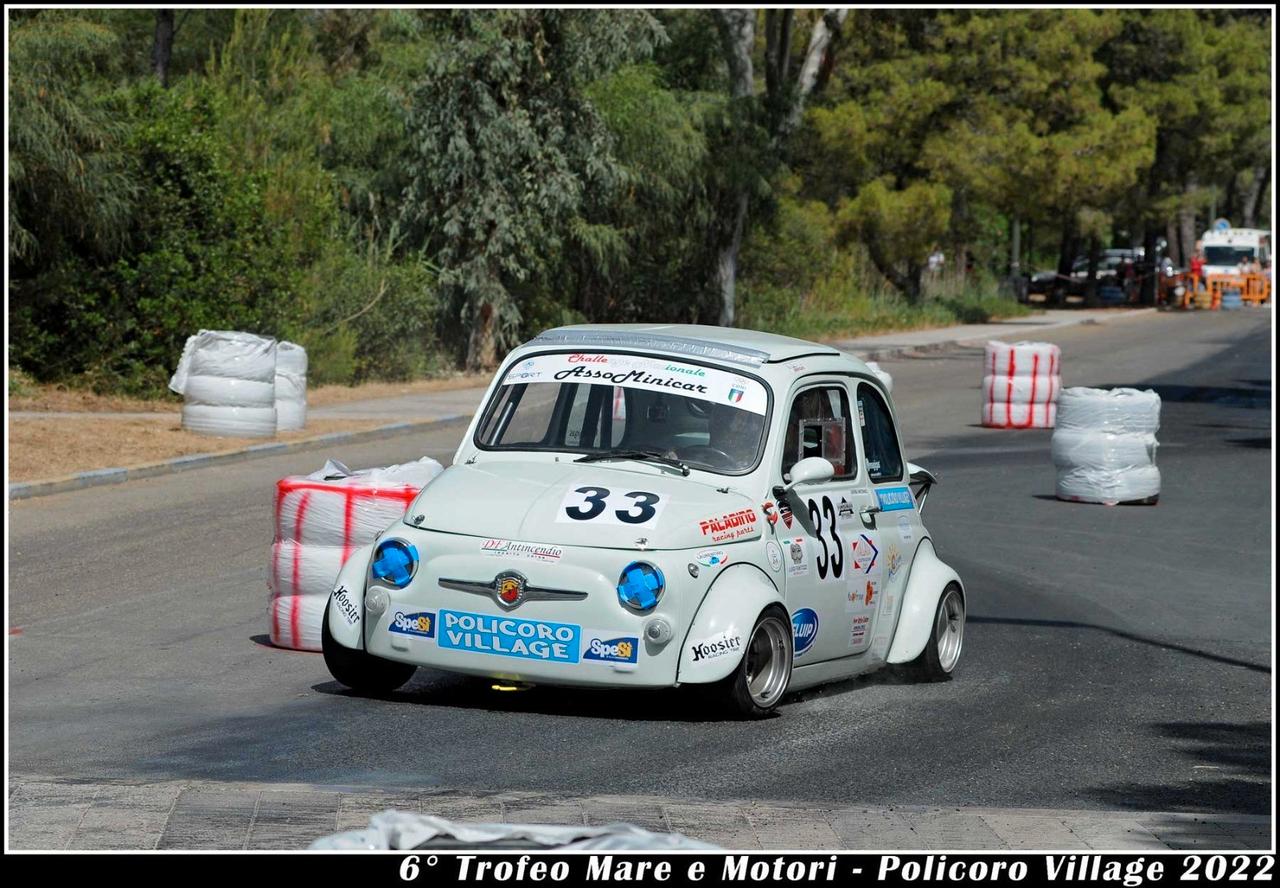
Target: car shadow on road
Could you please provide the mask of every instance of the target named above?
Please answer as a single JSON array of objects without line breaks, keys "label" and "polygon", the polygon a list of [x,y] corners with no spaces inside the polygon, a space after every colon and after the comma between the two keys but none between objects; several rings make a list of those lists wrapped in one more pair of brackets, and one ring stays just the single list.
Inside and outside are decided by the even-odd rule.
[{"label": "car shadow on road", "polygon": [[1161,738],[1168,742],[1171,752],[1189,761],[1188,780],[1181,784],[1118,783],[1089,790],[1090,796],[1109,807],[1146,811],[1238,811],[1244,813],[1268,813],[1271,805],[1271,725],[1266,721],[1240,722],[1167,722],[1150,725]]},{"label": "car shadow on road", "polygon": [[1114,637],[1192,656],[1218,663],[1238,667],[1267,675],[1271,674],[1270,666],[1214,653],[1169,641],[1152,638],[1110,627],[1079,621],[1024,618],[987,617],[970,614],[966,622],[973,624],[993,624],[1072,629],[1084,629],[1102,632]]},{"label": "car shadow on road", "polygon": [[[405,688],[377,698],[407,704],[459,709],[632,721],[701,722],[736,721],[731,715],[720,713],[698,689],[691,687],[648,690],[608,689],[585,689],[544,685],[522,686],[518,683],[444,673],[423,667]],[[311,685],[315,692],[334,696],[364,697],[334,681]],[[498,685],[514,689],[497,690]]]}]

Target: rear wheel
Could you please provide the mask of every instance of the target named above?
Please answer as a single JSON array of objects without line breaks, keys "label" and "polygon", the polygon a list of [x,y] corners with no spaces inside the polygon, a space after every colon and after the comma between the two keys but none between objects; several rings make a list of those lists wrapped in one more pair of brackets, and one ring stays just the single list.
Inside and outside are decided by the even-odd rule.
[{"label": "rear wheel", "polygon": [[322,650],[325,663],[334,679],[358,693],[378,695],[388,693],[399,688],[409,681],[417,670],[415,666],[374,657],[365,651],[347,648],[336,641],[329,631],[329,605],[326,605],[322,625]]},{"label": "rear wheel", "polygon": [[720,683],[721,697],[732,713],[745,718],[762,718],[772,713],[786,692],[791,677],[793,657],[793,637],[791,624],[782,608],[769,607],[757,620],[749,637],[740,663],[733,673]]},{"label": "rear wheel", "polygon": [[959,660],[962,650],[966,610],[963,595],[959,587],[953,583],[945,589],[939,600],[929,640],[924,650],[912,664],[919,678],[925,681],[943,681],[949,679]]}]

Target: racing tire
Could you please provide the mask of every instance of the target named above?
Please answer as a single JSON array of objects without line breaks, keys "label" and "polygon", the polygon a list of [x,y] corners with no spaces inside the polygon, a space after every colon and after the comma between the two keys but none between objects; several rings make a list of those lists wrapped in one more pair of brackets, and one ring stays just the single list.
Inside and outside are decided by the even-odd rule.
[{"label": "racing tire", "polygon": [[794,655],[794,642],[791,621],[780,607],[768,607],[759,616],[748,639],[740,662],[732,674],[714,686],[719,691],[717,695],[731,716],[746,719],[758,719],[770,716],[786,693],[791,678]]},{"label": "racing tire", "polygon": [[326,605],[322,622],[321,640],[324,661],[334,679],[357,693],[372,695],[383,695],[398,689],[409,681],[418,667],[372,656],[365,651],[349,649],[339,643],[332,637],[329,627],[329,605]]},{"label": "racing tire", "polygon": [[963,595],[958,585],[952,583],[946,587],[939,599],[929,639],[922,653],[910,664],[916,680],[927,682],[949,681],[962,653],[964,626],[967,612]]}]

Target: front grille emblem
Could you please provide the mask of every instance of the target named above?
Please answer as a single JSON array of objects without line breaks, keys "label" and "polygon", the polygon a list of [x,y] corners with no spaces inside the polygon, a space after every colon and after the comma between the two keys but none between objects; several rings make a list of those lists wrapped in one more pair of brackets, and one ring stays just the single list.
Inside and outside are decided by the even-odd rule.
[{"label": "front grille emblem", "polygon": [[586,592],[546,588],[529,585],[526,577],[518,571],[511,570],[501,572],[490,582],[445,578],[439,579],[439,585],[444,588],[459,591],[490,596],[503,610],[512,610],[526,601],[543,600],[579,600],[587,598]]}]

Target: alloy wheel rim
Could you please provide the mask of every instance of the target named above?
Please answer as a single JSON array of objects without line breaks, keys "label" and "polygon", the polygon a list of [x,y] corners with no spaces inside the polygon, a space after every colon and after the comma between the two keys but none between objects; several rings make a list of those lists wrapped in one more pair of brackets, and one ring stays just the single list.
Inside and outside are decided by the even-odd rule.
[{"label": "alloy wheel rim", "polygon": [[965,614],[963,601],[958,591],[950,588],[945,595],[938,609],[935,628],[939,663],[944,672],[951,672],[960,657],[963,641]]},{"label": "alloy wheel rim", "polygon": [[788,666],[792,658],[789,628],[779,618],[771,616],[761,621],[751,636],[746,653],[746,680],[748,692],[755,703],[760,706],[771,706],[784,693],[789,680]]}]

